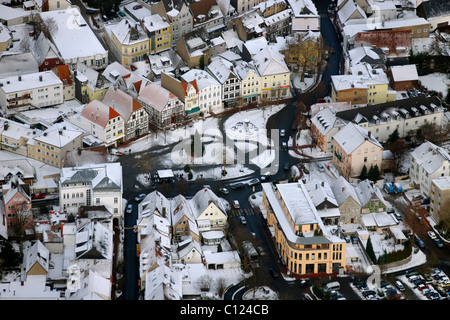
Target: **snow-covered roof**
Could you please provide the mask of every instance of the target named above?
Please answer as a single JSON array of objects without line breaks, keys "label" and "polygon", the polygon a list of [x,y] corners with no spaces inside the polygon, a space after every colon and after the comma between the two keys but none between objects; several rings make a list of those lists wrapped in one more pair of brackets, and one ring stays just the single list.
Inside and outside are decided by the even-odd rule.
[{"label": "snow-covered roof", "polygon": [[111,260],[113,255],[113,232],[106,227],[101,223],[96,221],[92,221],[84,226],[77,230],[76,239],[76,254],[79,259],[85,256],[108,259]]},{"label": "snow-covered roof", "polygon": [[445,177],[440,177],[436,179],[433,179],[432,182],[434,184],[440,189],[443,190],[450,189],[450,177],[448,176],[443,176]]},{"label": "snow-covered roof", "polygon": [[66,167],[61,169],[60,186],[66,184],[86,182],[90,182],[93,188],[97,188],[118,189],[122,190],[122,168],[120,163],[103,163],[101,164],[93,164],[77,167]]},{"label": "snow-covered roof", "polygon": [[366,14],[365,13],[358,4],[354,1],[347,1],[344,5],[337,13],[342,24],[345,24],[351,17],[355,12],[359,14],[358,17],[367,18]]},{"label": "snow-covered roof", "polygon": [[408,65],[391,66],[390,70],[391,70],[392,77],[395,82],[408,81],[418,81],[419,79],[416,66],[415,64],[410,64]]},{"label": "snow-covered roof", "polygon": [[52,71],[44,71],[42,72],[30,73],[28,74],[12,76],[5,78],[0,79],[0,89],[7,93],[19,92],[25,90],[30,90],[44,87],[61,85],[62,87],[62,82],[56,74]]},{"label": "snow-covered roof", "polygon": [[448,152],[444,149],[428,141],[426,141],[410,153],[410,157],[429,174],[433,173],[440,168],[444,163],[444,161],[450,161],[450,156]]},{"label": "snow-covered roof", "polygon": [[133,24],[129,19],[123,19],[118,23],[114,25],[105,25],[105,31],[109,32],[115,35],[118,41],[123,45],[131,45],[150,40],[145,33],[140,31],[139,24]]},{"label": "snow-covered roof", "polygon": [[142,89],[138,97],[139,101],[161,112],[163,111],[165,107],[169,104],[171,100],[178,100],[178,98],[172,93],[166,89],[155,83],[150,83]]},{"label": "snow-covered roof", "polygon": [[379,200],[385,203],[384,198],[379,188],[373,184],[373,182],[367,179],[362,181],[361,181],[356,185],[355,190],[356,193],[358,197],[360,203],[363,207],[371,200],[376,199],[374,200]]},{"label": "snow-covered roof", "polygon": [[265,46],[260,52],[256,53],[253,57],[253,61],[259,72],[260,76],[267,76],[281,74],[290,72],[287,66],[281,53],[273,46]]},{"label": "snow-covered roof", "polygon": [[318,12],[313,1],[311,0],[287,0],[288,3],[292,10],[295,17],[304,16],[318,16]]},{"label": "snow-covered roof", "polygon": [[330,186],[327,181],[312,180],[307,182],[305,186],[316,208],[323,203],[327,201],[333,205],[338,206],[337,202]]},{"label": "snow-covered roof", "polygon": [[128,122],[133,112],[144,108],[135,98],[123,91],[113,86],[110,86],[103,99],[102,102],[106,104],[112,108],[119,113],[126,122]]},{"label": "snow-covered roof", "polygon": [[25,262],[26,260],[26,272],[30,271],[30,270],[37,262],[47,273],[49,269],[50,252],[44,245],[41,241],[38,240],[30,247],[26,253]]},{"label": "snow-covered roof", "polygon": [[208,70],[210,74],[214,76],[216,80],[220,82],[223,85],[229,78],[233,78],[236,76],[235,75],[232,70],[233,66],[234,65],[230,62],[222,58],[218,57],[212,61],[207,67],[207,72]]},{"label": "snow-covered roof", "polygon": [[206,71],[198,69],[192,69],[182,75],[181,77],[184,81],[189,82],[190,82],[196,79],[198,88],[200,91],[208,87],[209,86],[220,86],[220,83]]},{"label": "snow-covered roof", "polygon": [[311,119],[311,123],[317,128],[322,135],[326,135],[329,132],[336,127],[343,127],[346,123],[340,119],[336,117],[336,112],[333,107],[329,107],[320,111]]},{"label": "snow-covered roof", "polygon": [[225,215],[226,210],[221,201],[219,197],[209,188],[205,187],[197,192],[192,199],[189,200],[194,217],[197,219],[204,211],[210,204],[212,201]]},{"label": "snow-covered roof", "polygon": [[150,16],[146,16],[143,20],[144,26],[148,32],[153,32],[166,28],[170,28],[170,24],[164,20],[163,19],[159,14],[154,14]]},{"label": "snow-covered roof", "polygon": [[[287,240],[293,243],[302,244],[319,244],[332,243],[338,239],[330,235],[328,231],[324,226],[312,201],[303,183],[297,183],[276,184],[277,191],[274,190],[275,186],[270,183],[262,183],[261,185],[266,196],[272,208],[277,221],[280,225]],[[324,236],[316,236],[312,233],[307,233],[302,236],[297,235],[290,221],[295,225],[310,224],[318,224],[323,232]],[[276,191],[280,194],[280,198],[276,195]],[[286,217],[290,214],[290,218]]]},{"label": "snow-covered roof", "polygon": [[52,19],[55,23],[55,27],[50,29],[52,39],[64,60],[69,59],[73,59],[87,57],[95,57],[98,55],[106,55],[107,52],[97,38],[80,13],[77,7],[74,7],[63,10],[49,11],[39,13],[44,21],[49,21]]},{"label": "snow-covered roof", "polygon": [[39,141],[46,144],[52,145],[58,148],[62,148],[79,137],[84,134],[84,131],[80,130],[73,126],[68,123],[67,122],[64,126],[58,123],[56,123],[47,129],[41,134],[35,137],[34,136],[34,140]]},{"label": "snow-covered roof", "polygon": [[347,199],[352,198],[356,203],[360,205],[359,199],[355,190],[355,187],[348,182],[343,176],[339,176],[330,186],[332,190],[338,205],[342,205]]},{"label": "snow-covered roof", "polygon": [[374,135],[369,135],[369,132],[365,129],[356,124],[348,122],[345,127],[338,132],[333,136],[334,140],[338,143],[346,154],[349,155],[354,151],[361,145],[366,141],[368,141],[380,148],[382,148],[381,144],[372,136]]},{"label": "snow-covered roof", "polygon": [[90,122],[94,123],[105,129],[108,124],[109,120],[120,116],[120,114],[111,107],[101,101],[95,99],[90,102],[86,104],[81,113],[80,116]]}]

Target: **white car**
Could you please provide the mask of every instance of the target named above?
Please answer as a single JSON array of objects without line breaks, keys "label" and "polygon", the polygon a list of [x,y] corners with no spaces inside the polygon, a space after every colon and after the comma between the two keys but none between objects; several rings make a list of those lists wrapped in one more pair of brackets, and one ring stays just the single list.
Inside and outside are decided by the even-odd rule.
[{"label": "white car", "polygon": [[250,187],[255,185],[259,183],[261,181],[257,178],[255,178],[247,182],[248,186],[250,186]]},{"label": "white car", "polygon": [[286,133],[285,129],[281,129],[280,132],[280,136],[283,137],[284,137]]},{"label": "white car", "polygon": [[427,233],[430,238],[434,240],[435,238],[436,240],[437,236],[433,231],[428,231]]},{"label": "white car", "polygon": [[126,213],[131,214],[133,209],[133,208],[132,204],[128,204],[126,208]]},{"label": "white car", "polygon": [[233,203],[234,208],[238,209],[239,207],[240,209],[240,205],[238,200],[234,200]]}]

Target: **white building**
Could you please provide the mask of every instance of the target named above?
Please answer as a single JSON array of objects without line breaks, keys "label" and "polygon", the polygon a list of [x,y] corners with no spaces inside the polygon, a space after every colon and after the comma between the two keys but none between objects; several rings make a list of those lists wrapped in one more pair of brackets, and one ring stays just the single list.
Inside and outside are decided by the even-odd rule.
[{"label": "white building", "polygon": [[409,174],[412,182],[419,187],[421,193],[426,196],[430,196],[430,191],[432,180],[445,176],[450,176],[450,154],[444,149],[435,145],[431,142],[427,141],[415,149],[410,155],[410,169]]},{"label": "white building", "polygon": [[77,8],[73,7],[65,10],[60,10],[44,12],[40,13],[41,18],[54,26],[50,30],[52,42],[54,43],[60,53],[64,63],[74,68],[77,62],[82,62],[95,69],[104,69],[108,64],[108,51],[102,45]]},{"label": "white building", "polygon": [[43,71],[45,72],[40,72],[14,76],[6,78],[0,79],[0,108],[2,109],[2,113],[9,115],[25,110],[55,105],[64,103],[63,84],[59,77],[52,71]]},{"label": "white building", "polygon": [[120,163],[105,163],[101,164],[95,164],[78,167],[61,168],[60,187],[59,196],[61,209],[69,213],[77,213],[80,206],[103,205],[113,214],[113,219],[117,219],[121,224],[122,208],[122,193],[123,189],[122,178],[122,168]]},{"label": "white building", "polygon": [[225,59],[220,57],[217,57],[206,67],[207,71],[221,84],[222,92],[222,100],[226,106],[232,106],[237,103],[239,103],[241,88],[241,82],[234,71],[234,67],[232,63]]},{"label": "white building", "polygon": [[101,101],[93,100],[85,106],[81,113],[72,117],[70,120],[71,123],[83,129],[99,139],[103,143],[107,146],[115,145],[119,142],[124,140],[125,136],[125,122],[123,117],[115,110]]},{"label": "white building", "polygon": [[222,110],[222,87],[220,83],[213,77],[207,72],[202,70],[196,69],[192,69],[181,76],[181,78],[186,82],[190,82],[196,80],[198,88],[199,103],[200,111],[205,113],[206,112],[217,112]]}]

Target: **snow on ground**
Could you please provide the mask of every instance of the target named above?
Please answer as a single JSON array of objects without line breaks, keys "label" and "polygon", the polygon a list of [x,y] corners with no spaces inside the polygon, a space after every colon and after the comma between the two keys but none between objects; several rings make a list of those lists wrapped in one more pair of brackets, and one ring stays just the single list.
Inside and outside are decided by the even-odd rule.
[{"label": "snow on ground", "polygon": [[443,97],[445,98],[447,94],[447,90],[450,85],[450,79],[448,75],[443,73],[434,73],[427,75],[423,76],[419,76],[419,81],[420,79],[421,84],[429,90],[431,90],[442,93]]}]

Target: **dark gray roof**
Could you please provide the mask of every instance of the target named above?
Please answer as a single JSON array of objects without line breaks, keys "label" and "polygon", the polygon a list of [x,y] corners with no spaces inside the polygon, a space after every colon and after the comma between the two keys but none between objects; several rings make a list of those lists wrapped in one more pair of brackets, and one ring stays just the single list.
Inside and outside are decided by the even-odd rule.
[{"label": "dark gray roof", "polygon": [[90,182],[98,175],[98,171],[96,170],[92,170],[87,169],[83,170],[79,170],[72,176],[68,179],[63,182],[66,183],[71,183],[84,182],[88,181]]},{"label": "dark gray roof", "polygon": [[433,18],[436,17],[440,17],[450,15],[450,5],[448,0],[430,0],[428,1],[423,1],[422,3],[424,12],[427,19]]},{"label": "dark gray roof", "polygon": [[[435,107],[442,108],[441,100],[436,96],[426,97],[425,95],[412,98],[403,99],[385,103],[347,110],[336,113],[336,117],[348,121],[352,121],[358,123],[372,122],[375,116],[381,119],[386,115],[392,116],[396,113],[405,119],[407,113],[411,118],[415,116],[415,112],[417,109],[418,115],[423,115],[427,110],[432,113]],[[426,107],[426,109],[422,107]]]},{"label": "dark gray roof", "polygon": [[107,177],[105,177],[93,188],[97,190],[100,189],[106,189],[110,190],[111,189],[120,189],[120,187],[113,181],[109,178]]}]

